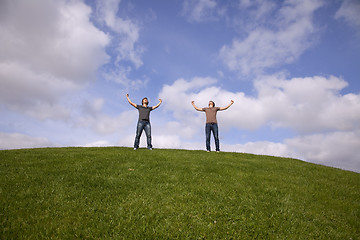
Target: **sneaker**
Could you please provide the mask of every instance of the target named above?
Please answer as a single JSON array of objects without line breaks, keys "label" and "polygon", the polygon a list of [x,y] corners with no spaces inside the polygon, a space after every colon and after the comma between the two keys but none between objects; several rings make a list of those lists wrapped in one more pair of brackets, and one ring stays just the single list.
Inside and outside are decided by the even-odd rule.
[{"label": "sneaker", "polygon": [[152,148],[148,148],[148,150],[152,150]]},{"label": "sneaker", "polygon": [[134,148],[134,150],[137,150],[139,148]]}]

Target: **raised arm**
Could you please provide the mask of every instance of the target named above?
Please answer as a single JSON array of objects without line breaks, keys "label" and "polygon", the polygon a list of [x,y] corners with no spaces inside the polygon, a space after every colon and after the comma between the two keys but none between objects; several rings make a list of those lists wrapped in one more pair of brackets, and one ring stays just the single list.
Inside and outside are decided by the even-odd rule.
[{"label": "raised arm", "polygon": [[129,94],[126,94],[126,97],[128,101],[132,106],[136,108],[138,106],[134,103],[130,101],[132,100],[129,99]]},{"label": "raised arm", "polygon": [[191,102],[194,108],[198,111],[205,111],[203,110],[202,109],[197,107],[194,102],[193,100],[192,102]]},{"label": "raised arm", "polygon": [[159,99],[159,103],[156,105],[152,107],[152,111],[153,110],[159,107],[162,102],[162,99]]},{"label": "raised arm", "polygon": [[230,104],[225,107],[220,107],[219,111],[220,109],[220,111],[228,109],[234,102],[235,101],[231,100]]}]

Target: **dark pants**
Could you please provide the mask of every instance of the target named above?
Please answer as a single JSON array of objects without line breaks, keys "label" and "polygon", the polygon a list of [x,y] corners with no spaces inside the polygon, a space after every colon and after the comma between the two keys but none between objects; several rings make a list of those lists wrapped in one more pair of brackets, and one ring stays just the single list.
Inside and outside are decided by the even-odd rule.
[{"label": "dark pants", "polygon": [[207,123],[205,127],[206,139],[206,147],[207,151],[211,151],[210,144],[210,138],[211,132],[212,130],[213,134],[215,141],[216,151],[220,151],[219,144],[218,130],[218,126],[217,123]]},{"label": "dark pants", "polygon": [[136,138],[135,136],[134,148],[139,148],[139,144],[141,135],[143,130],[145,130],[145,132],[147,139],[147,147],[148,149],[152,148],[151,139],[151,126],[149,121],[139,120],[137,125]]}]

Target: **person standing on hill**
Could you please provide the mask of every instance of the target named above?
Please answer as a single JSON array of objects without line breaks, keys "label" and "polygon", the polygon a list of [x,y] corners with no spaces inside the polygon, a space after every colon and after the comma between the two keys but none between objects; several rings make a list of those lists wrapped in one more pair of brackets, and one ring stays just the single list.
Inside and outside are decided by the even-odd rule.
[{"label": "person standing on hill", "polygon": [[216,117],[217,111],[220,111],[228,109],[234,102],[232,99],[230,103],[228,106],[224,107],[215,107],[215,103],[213,101],[209,101],[209,107],[203,108],[199,108],[195,105],[194,101],[191,102],[194,108],[198,111],[204,111],[206,114],[206,123],[205,127],[206,141],[206,148],[207,152],[211,152],[210,143],[210,138],[211,132],[212,130],[215,141],[216,151],[219,152],[220,150],[218,132],[218,126]]},{"label": "person standing on hill", "polygon": [[132,102],[129,98],[129,94],[126,94],[126,97],[129,103],[139,111],[139,116],[137,126],[135,139],[134,144],[134,150],[137,150],[139,147],[140,138],[143,130],[145,130],[145,132],[147,139],[147,148],[152,151],[151,136],[151,131],[150,116],[150,112],[155,109],[159,107],[162,102],[162,99],[159,99],[159,103],[155,106],[151,107],[148,106],[149,102],[147,98],[146,97],[142,99],[142,105],[138,105]]}]

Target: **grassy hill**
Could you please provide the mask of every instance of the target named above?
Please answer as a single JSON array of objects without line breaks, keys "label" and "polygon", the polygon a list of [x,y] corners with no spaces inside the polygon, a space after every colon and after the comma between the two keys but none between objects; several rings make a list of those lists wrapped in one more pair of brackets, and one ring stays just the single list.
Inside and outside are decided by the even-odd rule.
[{"label": "grassy hill", "polygon": [[360,239],[360,174],[308,163],[292,159],[236,153],[209,153],[202,151],[170,150],[157,149],[150,151],[143,149],[136,151],[129,148],[111,147],[107,148],[55,148],[15,150],[0,150],[0,239],[158,239]]}]

